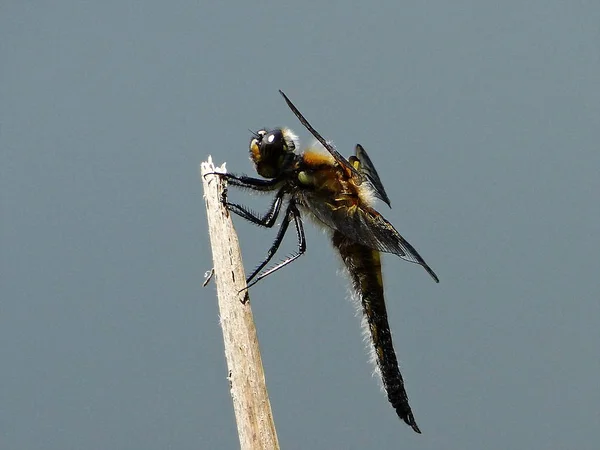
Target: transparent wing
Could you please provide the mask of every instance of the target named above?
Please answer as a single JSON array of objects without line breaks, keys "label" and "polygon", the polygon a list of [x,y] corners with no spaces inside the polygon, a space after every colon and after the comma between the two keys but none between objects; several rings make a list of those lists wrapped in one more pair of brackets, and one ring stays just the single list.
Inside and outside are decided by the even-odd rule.
[{"label": "transparent wing", "polygon": [[325,201],[321,198],[311,198],[311,194],[303,192],[301,202],[317,219],[327,226],[338,231],[351,240],[378,251],[396,254],[404,260],[421,265],[435,281],[439,282],[438,277],[409,242],[404,239],[392,225],[380,214],[372,208],[355,204],[351,206],[344,205],[339,202],[333,203]]},{"label": "transparent wing", "polygon": [[358,177],[358,171],[328,142],[310,124],[286,95],[280,89],[279,92],[283,97],[289,107],[299,120],[307,129],[323,146],[334,158],[339,166],[348,174]]},{"label": "transparent wing", "polygon": [[372,162],[364,148],[358,143],[355,148],[355,156],[360,164],[359,170],[368,180],[374,189],[375,196],[386,203],[391,208],[391,203],[378,174]]}]

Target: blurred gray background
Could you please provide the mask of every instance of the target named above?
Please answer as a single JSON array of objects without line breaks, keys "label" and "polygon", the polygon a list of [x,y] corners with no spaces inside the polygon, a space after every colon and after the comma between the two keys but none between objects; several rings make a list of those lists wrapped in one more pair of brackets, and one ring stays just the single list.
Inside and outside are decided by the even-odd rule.
[{"label": "blurred gray background", "polygon": [[[246,152],[251,129],[288,125],[308,144],[313,142],[276,92],[282,88],[318,130],[348,156],[358,141],[371,153],[394,207],[379,208],[441,276],[437,286],[421,268],[389,255],[383,259],[387,301],[396,347],[421,436],[399,421],[372,376],[355,308],[347,298],[347,281],[337,274],[340,264],[323,233],[307,223],[308,252],[302,259],[256,286],[251,294],[280,441],[284,449],[379,448],[446,449],[596,449],[600,438],[600,310],[599,253],[600,3],[580,1],[437,1],[425,2],[327,3],[309,1],[211,4],[197,1],[3,2],[0,8],[0,172],[1,219],[0,380],[0,449],[231,449],[239,447],[227,382],[214,285],[202,289],[203,273],[212,266],[198,166],[209,154],[235,172],[254,173]],[[235,218],[248,271],[263,257],[276,230],[262,230]],[[280,256],[294,249],[296,239],[290,235]],[[231,192],[232,198],[245,202],[247,193]]]}]

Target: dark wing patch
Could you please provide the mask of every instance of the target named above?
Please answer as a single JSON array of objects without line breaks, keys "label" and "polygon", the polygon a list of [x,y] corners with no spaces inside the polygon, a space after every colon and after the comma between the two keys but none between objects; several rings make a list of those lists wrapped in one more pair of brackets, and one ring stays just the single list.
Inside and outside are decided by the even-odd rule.
[{"label": "dark wing patch", "polygon": [[322,198],[312,198],[311,194],[307,192],[297,194],[302,205],[306,208],[320,221],[327,226],[338,231],[351,240],[375,250],[395,254],[407,261],[421,265],[435,281],[439,283],[439,278],[427,264],[412,245],[405,240],[392,225],[380,214],[370,207],[357,205],[350,207],[329,203]]},{"label": "dark wing patch", "polygon": [[364,148],[358,143],[355,148],[355,155],[361,165],[359,171],[364,174],[374,189],[375,196],[384,202],[391,208],[391,203],[378,174],[372,162]]}]

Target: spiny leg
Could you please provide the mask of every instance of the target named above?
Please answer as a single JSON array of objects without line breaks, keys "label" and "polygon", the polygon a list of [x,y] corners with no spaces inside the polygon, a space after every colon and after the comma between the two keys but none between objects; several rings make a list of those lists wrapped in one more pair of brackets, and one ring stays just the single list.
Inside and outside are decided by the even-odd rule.
[{"label": "spiny leg", "polygon": [[[306,241],[300,214],[295,204],[291,202],[288,207],[284,220],[272,245],[268,252],[267,257],[253,272],[247,279],[248,288],[254,285],[267,276],[271,274],[297,259],[300,256],[306,252]],[[290,222],[293,218],[294,221],[298,240],[298,251],[265,272],[256,277],[259,272],[265,267],[275,254],[281,243],[284,237]]]},{"label": "spiny leg", "polygon": [[[296,206],[292,201],[288,206],[285,217],[279,230],[275,240],[270,248],[266,257],[246,280],[248,284],[247,288],[252,286],[267,276],[298,258],[300,256],[305,253],[306,247],[306,242],[300,214]],[[267,212],[261,218],[244,206],[227,202],[226,196],[223,197],[223,203],[227,206],[229,210],[254,223],[261,226],[269,227],[273,226],[279,213],[285,194],[285,189],[281,188],[278,192],[275,199]],[[254,279],[273,257],[280,245],[284,237],[292,217],[294,219],[298,240],[298,248],[297,252],[264,273],[259,275],[258,278]],[[275,179],[270,179],[266,180],[254,178],[242,175],[240,176],[232,174],[215,172],[214,174],[226,178],[231,185],[258,191],[266,192],[274,190],[281,184],[281,180]]]},{"label": "spiny leg", "polygon": [[228,210],[253,223],[267,228],[272,228],[279,214],[285,193],[285,192],[282,188],[277,194],[269,209],[261,216],[257,215],[246,206],[228,202],[224,198],[224,203],[228,209]]},{"label": "spiny leg", "polygon": [[226,179],[230,185],[236,186],[258,191],[271,191],[276,189],[281,182],[282,181],[276,178],[270,179],[265,179],[255,178],[244,175],[237,175],[228,173],[212,172],[204,175],[204,176],[211,175],[216,175]]}]

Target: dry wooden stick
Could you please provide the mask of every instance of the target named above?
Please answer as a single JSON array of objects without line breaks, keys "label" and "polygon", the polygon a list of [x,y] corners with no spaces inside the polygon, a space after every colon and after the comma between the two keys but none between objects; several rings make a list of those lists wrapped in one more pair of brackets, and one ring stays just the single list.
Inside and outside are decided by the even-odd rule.
[{"label": "dry wooden stick", "polygon": [[225,353],[229,375],[230,390],[233,402],[241,449],[279,449],[277,436],[270,405],[254,322],[247,295],[245,278],[238,240],[229,213],[221,201],[226,182],[216,175],[203,175],[216,171],[224,172],[224,167],[215,169],[210,156],[207,162],[202,162],[200,171],[203,184],[217,289],[220,320],[224,339]]}]

